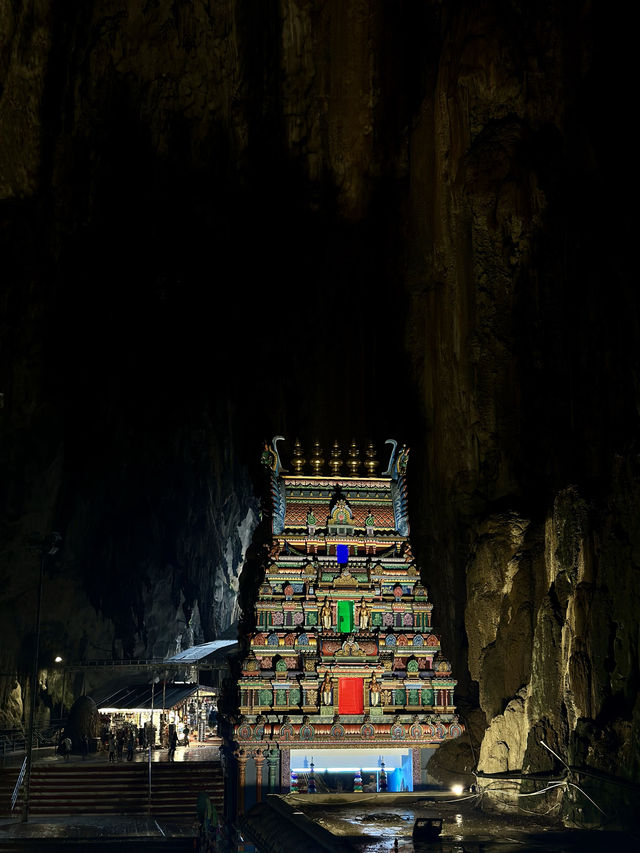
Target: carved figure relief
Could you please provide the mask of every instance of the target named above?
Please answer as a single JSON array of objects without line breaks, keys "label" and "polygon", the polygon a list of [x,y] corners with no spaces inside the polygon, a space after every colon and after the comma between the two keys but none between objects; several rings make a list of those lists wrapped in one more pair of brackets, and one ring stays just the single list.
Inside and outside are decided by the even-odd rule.
[{"label": "carved figure relief", "polygon": [[365,599],[363,598],[360,608],[359,619],[359,625],[362,630],[365,630],[369,628],[370,622],[371,609],[367,604]]},{"label": "carved figure relief", "polygon": [[369,684],[369,698],[370,706],[375,707],[379,706],[380,702],[381,694],[381,690],[380,685],[377,681],[375,673],[374,673],[371,680]]},{"label": "carved figure relief", "polygon": [[326,672],[322,685],[321,689],[321,693],[322,705],[329,706],[333,704],[333,688],[332,684],[331,679],[328,672]]},{"label": "carved figure relief", "polygon": [[328,598],[325,598],[325,600],[321,610],[322,623],[324,630],[331,630],[332,624],[332,616],[331,607]]}]

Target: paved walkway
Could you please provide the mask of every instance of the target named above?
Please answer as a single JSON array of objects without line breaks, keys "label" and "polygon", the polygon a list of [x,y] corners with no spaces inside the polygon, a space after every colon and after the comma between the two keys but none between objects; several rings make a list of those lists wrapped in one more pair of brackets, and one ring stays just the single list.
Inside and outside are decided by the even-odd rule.
[{"label": "paved walkway", "polygon": [[132,815],[102,815],[98,816],[72,815],[55,818],[30,819],[28,823],[23,823],[18,819],[0,820],[0,849],[2,849],[2,838],[10,837],[88,839],[94,838],[163,837],[193,837],[193,827],[190,823],[180,824],[152,818]]},{"label": "paved walkway", "polygon": [[[109,764],[107,752],[91,753],[85,758],[78,754],[72,754],[67,761],[60,755],[56,753],[56,746],[33,749],[32,764],[44,765],[52,763],[86,763]],[[177,746],[174,762],[191,761],[219,761],[219,745],[203,742],[194,742],[188,747]],[[0,767],[9,768],[15,766],[18,770],[23,762],[25,755],[24,751],[0,755]],[[152,762],[168,761],[168,750],[164,748],[157,748],[152,751]],[[142,750],[138,749],[134,754],[133,761],[138,762],[148,762],[148,749]],[[126,753],[122,761],[126,762]]]}]

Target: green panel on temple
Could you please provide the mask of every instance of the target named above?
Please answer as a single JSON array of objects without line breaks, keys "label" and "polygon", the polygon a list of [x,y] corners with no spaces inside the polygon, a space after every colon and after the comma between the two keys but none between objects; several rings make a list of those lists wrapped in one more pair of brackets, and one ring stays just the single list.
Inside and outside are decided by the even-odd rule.
[{"label": "green panel on temple", "polygon": [[354,609],[354,605],[352,601],[339,601],[337,606],[338,618],[338,630],[342,633],[351,633],[353,630],[354,622],[353,617]]}]

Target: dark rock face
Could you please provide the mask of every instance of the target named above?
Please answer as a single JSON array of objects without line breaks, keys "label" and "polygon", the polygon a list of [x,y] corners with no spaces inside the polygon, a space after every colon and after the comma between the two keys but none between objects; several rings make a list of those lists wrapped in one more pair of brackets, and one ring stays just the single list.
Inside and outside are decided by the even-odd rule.
[{"label": "dark rock face", "polygon": [[89,696],[80,696],[74,703],[70,710],[68,719],[64,731],[64,736],[71,739],[74,750],[81,751],[84,738],[91,739],[99,736],[99,713],[95,703]]},{"label": "dark rock face", "polygon": [[[0,707],[8,724],[21,716],[30,667],[41,536],[54,529],[63,533],[64,549],[44,562],[41,706],[70,705],[76,687],[57,674],[52,657],[160,656],[219,634],[237,619],[238,575],[258,521],[259,441],[276,433],[310,442],[395,437],[412,445],[410,474],[412,538],[459,681],[459,702],[479,706],[487,723],[479,761],[482,770],[547,769],[555,762],[541,740],[568,761],[628,780],[638,779],[637,651],[640,550],[637,454],[638,302],[632,278],[630,197],[629,37],[604,3],[452,3],[180,2],[51,4],[33,1],[3,6],[0,23],[0,242],[3,264],[0,309],[0,626]],[[594,798],[623,821],[627,794],[600,781]],[[586,802],[563,792],[564,813],[577,819]]]}]

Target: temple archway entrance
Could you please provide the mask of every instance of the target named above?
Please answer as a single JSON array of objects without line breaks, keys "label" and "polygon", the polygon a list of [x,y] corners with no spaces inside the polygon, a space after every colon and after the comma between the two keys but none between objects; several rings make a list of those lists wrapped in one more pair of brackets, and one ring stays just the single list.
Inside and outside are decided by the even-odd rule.
[{"label": "temple archway entrance", "polygon": [[297,783],[300,790],[307,790],[312,770],[317,792],[336,793],[356,791],[377,792],[386,791],[390,792],[413,791],[413,750],[409,747],[380,750],[370,749],[337,750],[329,749],[302,750],[292,749],[290,755],[290,771],[297,776]]}]

